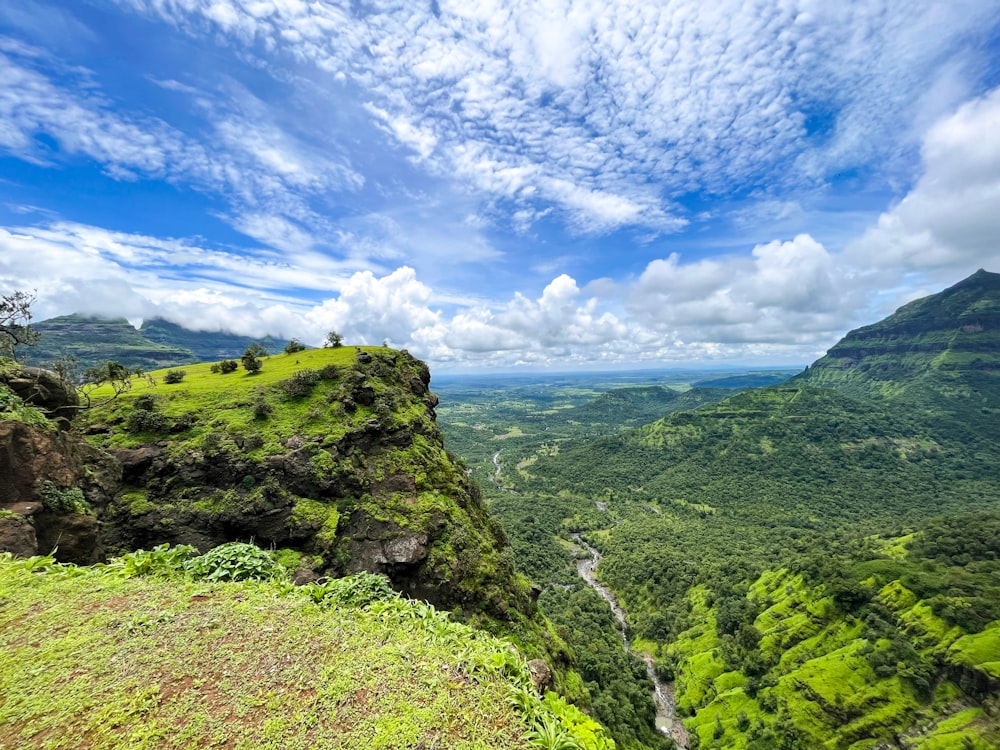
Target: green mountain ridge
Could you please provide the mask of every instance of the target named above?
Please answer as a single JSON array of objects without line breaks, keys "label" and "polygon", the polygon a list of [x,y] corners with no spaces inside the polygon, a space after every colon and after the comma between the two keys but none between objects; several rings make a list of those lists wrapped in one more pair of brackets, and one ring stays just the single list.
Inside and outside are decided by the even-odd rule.
[{"label": "green mountain ridge", "polygon": [[[949,289],[905,306],[884,321],[851,333],[806,372],[783,384],[745,392],[695,410],[672,413],[641,427],[595,437],[573,436],[556,445],[524,441],[520,451],[507,458],[502,493],[491,500],[526,568],[548,585],[539,602],[547,616],[577,634],[567,640],[587,664],[613,659],[613,653],[574,625],[584,619],[584,594],[567,561],[573,531],[604,554],[598,573],[626,609],[636,645],[656,660],[663,675],[674,675],[678,706],[695,748],[991,748],[1000,744],[1000,613],[997,609],[1000,450],[994,409],[1000,395],[1000,349],[995,316],[999,275],[980,272]],[[588,679],[612,681],[611,671],[592,670]]]},{"label": "green mountain ridge", "polygon": [[965,413],[985,409],[995,416],[1000,401],[1000,274],[980,271],[940,293],[910,302],[882,321],[852,331],[794,380],[812,385],[835,388],[853,395],[919,402],[937,394],[950,400],[959,398],[972,401]]},{"label": "green mountain ridge", "polygon": [[281,352],[288,341],[271,337],[257,338],[228,333],[223,331],[209,332],[193,331],[159,318],[148,319],[137,329],[124,318],[110,319],[75,314],[48,319],[31,325],[42,336],[34,347],[18,349],[18,356],[30,364],[47,367],[63,357],[76,357],[79,373],[110,360],[134,369],[153,370],[190,364],[197,362],[239,358],[250,344],[259,343],[272,353]]}]

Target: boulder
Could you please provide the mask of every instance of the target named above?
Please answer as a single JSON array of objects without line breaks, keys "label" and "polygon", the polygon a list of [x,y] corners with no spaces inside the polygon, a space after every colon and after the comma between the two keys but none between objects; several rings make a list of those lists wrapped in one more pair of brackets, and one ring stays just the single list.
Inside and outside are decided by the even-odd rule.
[{"label": "boulder", "polygon": [[38,546],[34,527],[28,518],[19,514],[0,510],[0,552],[8,552],[20,557],[30,557],[38,554]]},{"label": "boulder", "polygon": [[79,410],[80,401],[76,390],[72,385],[68,384],[55,372],[37,367],[22,366],[12,375],[5,376],[3,382],[24,401],[43,410],[48,417],[56,422],[61,429],[66,429]]}]

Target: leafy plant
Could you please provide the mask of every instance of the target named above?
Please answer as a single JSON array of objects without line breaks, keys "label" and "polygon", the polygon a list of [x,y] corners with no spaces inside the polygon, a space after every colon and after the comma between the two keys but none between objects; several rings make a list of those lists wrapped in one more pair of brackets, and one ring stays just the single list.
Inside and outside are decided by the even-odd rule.
[{"label": "leafy plant", "polygon": [[163,376],[163,383],[168,384],[176,384],[182,382],[187,373],[185,370],[168,370]]},{"label": "leafy plant", "polygon": [[215,581],[270,580],[279,580],[286,576],[285,569],[266,551],[252,544],[237,542],[230,542],[216,547],[208,552],[184,562],[184,570],[194,578]]},{"label": "leafy plant", "polygon": [[43,505],[49,511],[60,513],[70,513],[82,515],[89,515],[93,512],[81,489],[75,487],[73,488],[61,489],[51,481],[46,480],[40,493]]},{"label": "leafy plant", "polygon": [[198,551],[195,547],[188,545],[178,545],[174,546],[164,543],[155,547],[151,550],[137,550],[113,559],[109,564],[112,568],[121,570],[127,577],[148,575],[167,577],[175,577],[186,572],[186,564],[198,556]]},{"label": "leafy plant", "polygon": [[314,601],[327,606],[363,607],[377,601],[386,601],[400,596],[392,588],[388,578],[382,575],[366,573],[334,579],[319,583],[308,584],[307,590]]}]

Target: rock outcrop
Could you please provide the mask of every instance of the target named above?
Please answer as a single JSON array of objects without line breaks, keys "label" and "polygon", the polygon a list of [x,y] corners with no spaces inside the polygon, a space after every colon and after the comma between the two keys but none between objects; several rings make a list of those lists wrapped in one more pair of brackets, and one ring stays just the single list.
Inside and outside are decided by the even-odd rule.
[{"label": "rock outcrop", "polygon": [[5,385],[26,403],[38,408],[62,429],[68,429],[71,422],[78,412],[80,401],[76,390],[65,382],[57,373],[38,367],[21,366],[0,377],[0,381]]},{"label": "rock outcrop", "polygon": [[[121,474],[116,493],[94,503],[101,539],[109,553],[151,547],[164,542],[190,544],[203,551],[228,541],[252,541],[260,546],[298,550],[310,564],[313,576],[369,572],[385,573],[400,592],[441,605],[504,618],[535,610],[528,583],[513,570],[513,555],[499,525],[490,518],[478,490],[460,463],[446,452],[435,419],[436,396],[430,391],[428,367],[405,352],[378,349],[348,354],[345,350],[309,350],[269,360],[260,376],[209,374],[207,365],[189,366],[185,381],[174,386],[140,384],[108,406],[86,413],[79,426],[93,445],[105,447]],[[195,382],[199,393],[218,384],[209,410],[184,389]],[[303,367],[282,380],[270,374],[279,363]]]},{"label": "rock outcrop", "polygon": [[48,430],[16,420],[0,421],[0,517],[0,550],[18,554],[51,553],[60,561],[87,564],[99,561],[103,556],[97,517],[89,509],[106,505],[117,491],[119,471],[116,464],[109,456],[89,446],[78,436],[64,431]]}]

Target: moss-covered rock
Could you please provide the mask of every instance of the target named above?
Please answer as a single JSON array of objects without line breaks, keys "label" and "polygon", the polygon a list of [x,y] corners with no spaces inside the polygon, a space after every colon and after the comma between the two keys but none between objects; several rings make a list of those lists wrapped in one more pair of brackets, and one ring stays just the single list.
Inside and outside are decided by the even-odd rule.
[{"label": "moss-covered rock", "polygon": [[308,350],[266,358],[259,374],[212,372],[209,364],[187,366],[185,380],[164,388],[156,373],[110,404],[85,415],[82,424],[92,443],[112,453],[122,465],[122,483],[115,498],[97,509],[109,550],[148,548],[164,542],[190,544],[202,550],[230,541],[251,540],[262,546],[298,550],[314,562],[314,574],[337,575],[365,571],[387,574],[399,591],[437,604],[505,619],[533,612],[528,582],[515,572],[505,537],[497,524],[491,522],[478,490],[461,463],[447,453],[433,413],[438,400],[429,390],[430,374],[425,364],[404,353],[383,348]]}]

